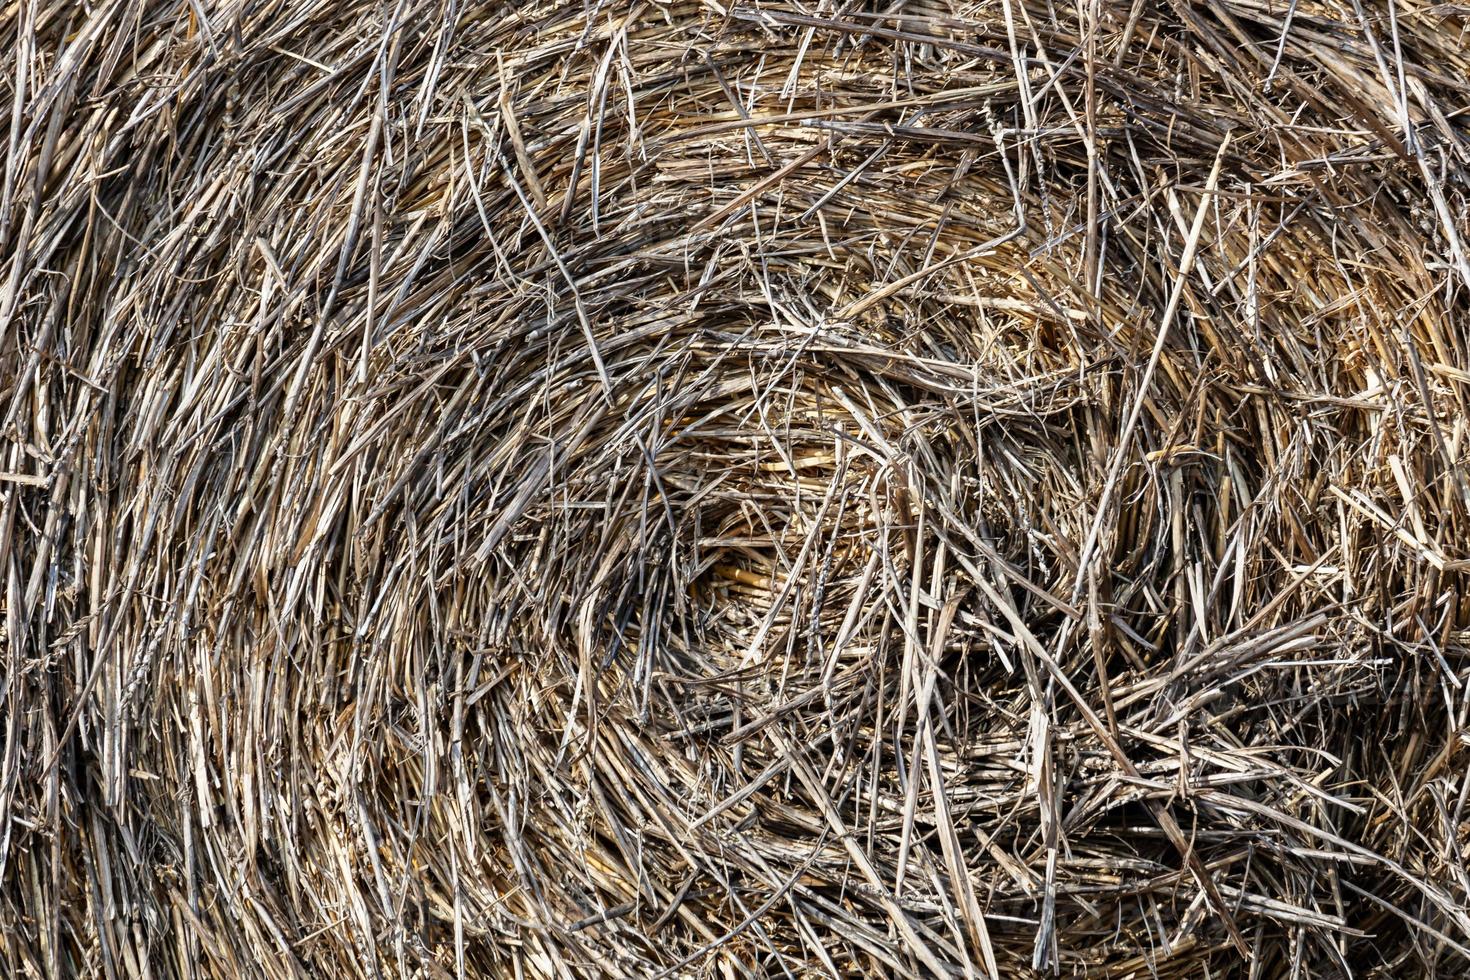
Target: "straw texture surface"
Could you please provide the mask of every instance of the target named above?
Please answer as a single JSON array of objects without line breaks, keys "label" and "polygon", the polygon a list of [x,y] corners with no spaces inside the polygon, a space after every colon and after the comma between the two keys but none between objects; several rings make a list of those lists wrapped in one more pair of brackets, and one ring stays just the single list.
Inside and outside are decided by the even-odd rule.
[{"label": "straw texture surface", "polygon": [[594,977],[1461,977],[1469,967],[1470,683],[1470,10],[1415,0],[481,2],[470,0],[13,0],[0,7],[0,130],[0,976],[21,978]]}]

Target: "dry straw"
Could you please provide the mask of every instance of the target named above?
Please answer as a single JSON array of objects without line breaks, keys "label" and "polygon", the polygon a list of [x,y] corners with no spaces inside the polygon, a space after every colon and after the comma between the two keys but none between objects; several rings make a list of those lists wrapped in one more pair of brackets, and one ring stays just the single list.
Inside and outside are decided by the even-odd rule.
[{"label": "dry straw", "polygon": [[0,975],[47,978],[1064,976],[1302,978],[1463,976],[1470,967],[1467,856],[1470,509],[1470,32],[1466,7],[1411,0],[1229,0],[511,3],[452,0],[12,0],[0,7],[5,151],[0,223],[0,604]]}]

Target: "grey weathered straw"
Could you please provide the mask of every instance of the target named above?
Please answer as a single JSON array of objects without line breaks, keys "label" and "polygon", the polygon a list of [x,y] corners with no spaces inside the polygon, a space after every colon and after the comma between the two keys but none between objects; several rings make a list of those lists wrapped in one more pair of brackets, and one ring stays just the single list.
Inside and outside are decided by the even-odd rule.
[{"label": "grey weathered straw", "polygon": [[0,975],[7,977],[749,977],[758,976],[1457,977],[1469,970],[1470,618],[1470,12],[1415,0],[1131,2],[480,2],[476,0],[14,0],[1,7],[5,161],[0,200]]}]

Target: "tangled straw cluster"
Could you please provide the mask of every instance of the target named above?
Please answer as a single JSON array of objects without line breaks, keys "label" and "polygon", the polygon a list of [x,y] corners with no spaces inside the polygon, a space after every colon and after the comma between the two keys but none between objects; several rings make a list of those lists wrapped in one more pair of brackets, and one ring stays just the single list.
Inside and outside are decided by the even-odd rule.
[{"label": "tangled straw cluster", "polygon": [[7,152],[0,214],[3,626],[0,787],[0,972],[9,977],[1461,976],[1470,967],[1467,858],[1470,301],[1470,19],[1463,8],[1405,0],[811,3],[398,0],[16,0],[3,8]]}]

